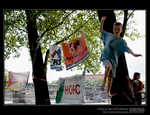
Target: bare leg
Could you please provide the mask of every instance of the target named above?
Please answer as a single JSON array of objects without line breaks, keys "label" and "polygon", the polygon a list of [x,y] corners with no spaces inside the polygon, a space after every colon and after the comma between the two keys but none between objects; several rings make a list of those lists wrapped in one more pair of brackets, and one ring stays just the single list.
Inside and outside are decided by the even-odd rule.
[{"label": "bare leg", "polygon": [[104,90],[105,84],[106,84],[106,80],[107,76],[106,75],[107,71],[107,67],[105,67],[105,71],[103,85],[102,83],[101,90],[105,91]]},{"label": "bare leg", "polygon": [[112,96],[110,92],[112,84],[112,76],[109,76],[108,81],[108,87],[107,92],[109,97],[113,97]]},{"label": "bare leg", "polygon": [[104,79],[103,83],[101,87],[101,90],[105,90],[104,89],[106,82],[107,77],[108,78],[110,71],[112,68],[111,66],[107,66],[105,69],[105,72]]}]

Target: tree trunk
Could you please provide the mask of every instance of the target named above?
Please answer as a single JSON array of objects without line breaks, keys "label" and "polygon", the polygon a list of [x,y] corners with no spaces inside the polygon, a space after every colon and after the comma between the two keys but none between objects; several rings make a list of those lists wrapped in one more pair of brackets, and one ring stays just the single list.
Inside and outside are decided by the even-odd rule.
[{"label": "tree trunk", "polygon": [[36,24],[36,14],[34,10],[26,10],[27,22],[27,28],[29,44],[30,52],[32,63],[33,75],[33,79],[35,92],[36,104],[39,105],[49,105],[50,103],[48,88],[46,77],[43,61],[43,59],[41,49],[39,46],[38,49],[36,49],[37,45],[37,41],[36,43],[38,36]]},{"label": "tree trunk", "polygon": [[[123,54],[119,56],[118,62],[118,66],[116,70],[116,75],[115,79],[113,79],[111,91],[112,94],[117,94],[114,96],[112,96],[111,100],[111,104],[114,105],[125,105],[134,104],[133,91],[131,87],[131,85],[129,77],[127,65],[125,57],[125,55]],[[116,20],[116,18],[113,10],[98,10],[98,16],[100,21],[102,16],[107,16],[107,18],[104,24],[104,25],[103,29],[109,32],[113,33],[113,25]],[[125,33],[125,30],[124,31]]]}]

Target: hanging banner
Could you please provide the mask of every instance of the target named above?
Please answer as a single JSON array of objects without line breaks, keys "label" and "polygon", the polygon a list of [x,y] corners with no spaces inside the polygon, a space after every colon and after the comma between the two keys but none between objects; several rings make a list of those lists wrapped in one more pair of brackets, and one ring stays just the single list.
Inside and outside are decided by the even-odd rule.
[{"label": "hanging banner", "polygon": [[62,43],[62,48],[64,56],[64,60],[66,65],[66,68],[67,70],[72,68],[76,66],[85,60],[89,55],[88,49],[86,45],[86,43],[84,39],[84,34],[81,34],[83,35],[79,38],[77,38],[68,42],[66,42]]},{"label": "hanging banner", "polygon": [[18,91],[23,90],[24,90],[28,82],[28,80],[30,72],[18,73],[13,72],[9,72],[9,78],[8,85],[9,89]]},{"label": "hanging banner", "polygon": [[59,83],[59,88],[56,100],[57,103],[67,103],[76,104],[83,103],[84,101],[84,77],[81,75],[75,75],[75,76],[63,78],[60,78]]},{"label": "hanging banner", "polygon": [[49,48],[50,54],[50,59],[51,59],[50,63],[50,67],[51,69],[55,69],[57,71],[61,71],[62,70],[61,61],[61,48],[55,45],[50,46],[50,50]]}]

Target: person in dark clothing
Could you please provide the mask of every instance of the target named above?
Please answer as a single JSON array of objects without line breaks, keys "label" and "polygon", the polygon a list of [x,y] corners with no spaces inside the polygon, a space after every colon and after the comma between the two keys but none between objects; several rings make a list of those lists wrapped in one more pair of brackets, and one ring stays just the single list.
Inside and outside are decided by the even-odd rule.
[{"label": "person in dark clothing", "polygon": [[138,80],[140,79],[140,73],[136,72],[135,71],[132,82],[133,84],[133,89],[136,102],[137,105],[141,105],[142,101],[142,91],[144,87],[144,83],[143,85],[142,81]]}]

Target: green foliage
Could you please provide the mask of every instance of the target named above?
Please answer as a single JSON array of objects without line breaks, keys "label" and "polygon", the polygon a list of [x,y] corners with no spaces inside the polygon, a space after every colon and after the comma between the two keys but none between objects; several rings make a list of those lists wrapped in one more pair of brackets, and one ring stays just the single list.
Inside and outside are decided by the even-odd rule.
[{"label": "green foliage", "polygon": [[[103,83],[103,79],[101,78],[97,78],[95,79],[85,79],[85,86],[90,86],[101,87],[99,86]],[[107,86],[107,83],[106,84]]]},{"label": "green foliage", "polygon": [[[69,35],[75,31],[77,29],[84,24],[84,26],[77,32],[70,37],[67,41],[74,39],[81,36],[82,32],[86,33],[85,34],[85,38],[90,55],[83,63],[76,67],[71,70],[78,69],[84,69],[85,66],[89,71],[95,74],[100,72],[101,65],[99,59],[103,46],[102,42],[100,40],[100,36],[99,27],[100,25],[96,10],[33,10],[32,14],[36,15],[36,21],[37,31],[40,37],[46,30],[46,32],[42,38],[41,43],[40,45],[42,50],[43,56],[49,48],[49,45],[55,44],[58,41]],[[29,48],[28,41],[28,39],[26,27],[26,17],[25,10],[4,10],[4,29],[5,33],[4,34],[5,40],[4,44],[5,48],[4,54],[5,58],[7,60],[12,53],[16,57],[20,55],[19,49],[24,46],[28,48]],[[138,32],[128,25],[127,27],[128,32],[127,30],[126,36],[130,36],[131,40],[135,38],[135,36],[139,36]],[[123,15],[122,11],[116,13],[117,16]],[[130,33],[130,28],[132,28],[132,30]],[[133,22],[130,23],[131,26]],[[132,21],[132,18],[129,20]],[[86,24],[84,23],[88,21]]]},{"label": "green foliage", "polygon": [[[88,10],[74,10],[76,11],[68,10],[40,10],[36,10],[32,12],[36,15],[37,24],[37,28],[39,36],[43,34],[42,33],[48,29],[48,31],[44,34],[42,44],[41,42],[42,53],[45,54],[50,45],[51,45],[62,39],[67,36],[74,32],[75,30],[81,26],[88,20],[89,20],[78,32],[72,35],[69,39],[69,40],[74,39],[81,36],[81,33],[84,32],[86,36],[85,39],[87,43],[90,54],[90,57],[83,63],[79,65],[77,69],[82,69],[86,66],[89,70],[95,73],[100,70],[99,69],[99,62],[100,48],[99,50],[100,45],[99,38],[100,34],[98,30],[99,28],[99,21],[97,16],[96,11]],[[9,55],[13,53],[16,55],[14,56],[19,56],[19,51],[18,49],[26,45],[27,46],[28,45],[26,27],[26,18],[25,11],[23,10],[7,10],[4,12],[5,18],[5,58],[9,58]]]},{"label": "green foliage", "polygon": [[[139,38],[141,38],[145,35],[141,35],[138,29],[137,28],[137,23],[135,22],[134,15],[135,15],[133,11],[134,10],[128,10],[128,18],[130,15],[130,17],[127,22],[126,30],[124,38],[125,37],[127,37],[131,39],[131,40],[135,40]],[[115,10],[115,14],[117,18],[117,22],[118,21],[122,23],[123,23],[124,14],[123,10]]]},{"label": "green foliage", "polygon": [[4,44],[5,49],[4,54],[4,59],[9,58],[10,54],[14,53],[15,58],[16,57],[20,56],[19,49],[23,46],[27,46],[28,44],[27,39],[26,28],[26,24],[25,20],[26,18],[23,10],[5,10],[4,13],[4,38],[5,36],[4,41],[5,39]]}]

